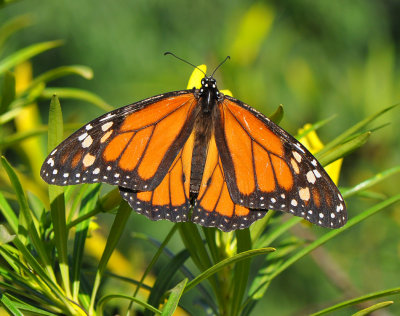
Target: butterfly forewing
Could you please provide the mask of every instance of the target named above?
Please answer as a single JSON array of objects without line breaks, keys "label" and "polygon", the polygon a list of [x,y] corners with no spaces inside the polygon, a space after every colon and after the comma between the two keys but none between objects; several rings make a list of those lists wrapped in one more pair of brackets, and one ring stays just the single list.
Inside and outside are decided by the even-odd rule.
[{"label": "butterfly forewing", "polygon": [[245,104],[233,98],[228,97],[219,105],[219,122],[216,126],[217,143],[225,173],[228,187],[232,200],[236,203],[252,209],[272,209],[284,211],[304,218],[320,226],[335,228],[344,225],[347,219],[343,200],[339,191],[317,160],[294,138],[263,115]]},{"label": "butterfly forewing", "polygon": [[136,190],[152,190],[163,180],[169,168],[189,136],[193,127],[194,117],[193,111],[197,102],[193,94],[188,91],[179,91],[158,96],[135,103],[113,111],[94,120],[75,132],[50,153],[41,169],[41,176],[50,184],[64,185],[102,182],[117,185]]}]

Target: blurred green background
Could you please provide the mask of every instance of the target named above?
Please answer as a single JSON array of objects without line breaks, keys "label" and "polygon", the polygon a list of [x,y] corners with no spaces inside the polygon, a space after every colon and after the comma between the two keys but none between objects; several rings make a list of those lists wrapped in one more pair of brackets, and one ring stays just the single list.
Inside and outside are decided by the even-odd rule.
[{"label": "blurred green background", "polygon": [[[40,41],[60,39],[65,41],[64,45],[33,58],[34,76],[60,65],[80,64],[92,67],[95,77],[90,81],[77,77],[67,77],[54,82],[53,86],[82,88],[96,93],[114,107],[122,106],[150,96],[168,91],[185,89],[192,68],[170,57],[164,57],[162,52],[171,51],[197,65],[205,63],[210,71],[229,54],[232,58],[216,73],[219,89],[230,89],[234,96],[268,115],[280,104],[284,105],[285,115],[280,125],[293,134],[306,123],[312,123],[336,115],[335,119],[318,131],[322,141],[327,141],[355,123],[377,111],[400,101],[399,45],[400,41],[400,2],[395,0],[373,1],[358,0],[312,1],[307,0],[269,1],[186,1],[180,0],[158,1],[141,0],[97,1],[57,1],[28,0],[14,2],[0,10],[0,23],[22,14],[29,14],[34,22],[31,27],[21,30],[9,40],[1,53],[6,56],[17,49]],[[400,236],[400,210],[398,206],[371,218],[327,245],[335,263],[354,287],[355,293],[362,294],[399,286]],[[268,311],[270,315],[299,315],[344,298],[343,294],[319,268],[311,258],[305,258],[274,282],[256,312]],[[396,108],[374,125],[391,123],[376,131],[364,147],[344,159],[339,186],[350,187],[381,171],[400,164],[400,110]],[[132,239],[131,231],[145,232],[156,238],[163,238],[171,224],[166,222],[152,222],[137,214],[132,214],[130,226],[120,248],[132,265],[146,265],[146,259],[155,251],[144,244]],[[84,123],[103,113],[100,109],[82,101],[65,100],[61,99],[65,122]],[[389,196],[400,191],[400,179],[394,176],[373,189],[382,195]],[[347,201],[350,218],[375,201],[359,198]],[[49,101],[39,103],[42,122],[47,123]],[[394,315],[400,314],[399,303],[386,310]],[[315,234],[322,234],[324,229],[313,227]],[[24,161],[14,155],[14,160],[22,166]]]}]

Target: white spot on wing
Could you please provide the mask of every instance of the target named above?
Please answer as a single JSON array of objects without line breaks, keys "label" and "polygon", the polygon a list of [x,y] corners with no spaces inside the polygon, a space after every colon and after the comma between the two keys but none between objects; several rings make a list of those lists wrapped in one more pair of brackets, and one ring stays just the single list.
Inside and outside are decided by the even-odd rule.
[{"label": "white spot on wing", "polygon": [[81,141],[87,137],[88,135],[86,132],[85,133],[79,136],[78,139],[80,141]]},{"label": "white spot on wing", "polygon": [[47,162],[52,168],[54,165],[54,159],[53,158],[49,158]]},{"label": "white spot on wing", "polygon": [[84,157],[82,162],[85,167],[89,167],[90,166],[94,163],[95,160],[95,156],[90,154],[91,153],[87,153]]},{"label": "white spot on wing", "polygon": [[308,182],[314,184],[316,180],[314,173],[311,171],[309,171],[306,175]]},{"label": "white spot on wing", "polygon": [[306,188],[300,188],[299,191],[299,195],[302,200],[307,201],[310,199],[310,191],[308,187],[304,187]]},{"label": "white spot on wing", "polygon": [[317,166],[317,162],[316,159],[314,159],[311,161],[312,165]]},{"label": "white spot on wing", "polygon": [[297,152],[295,151],[292,152],[292,153],[297,162],[300,163],[302,159],[301,155]]},{"label": "white spot on wing", "polygon": [[108,113],[105,117],[99,120],[100,121],[102,121],[110,119],[110,118],[115,116],[115,114]]},{"label": "white spot on wing", "polygon": [[317,171],[319,170],[314,169],[313,172],[317,178],[321,178],[321,174]]},{"label": "white spot on wing", "polygon": [[84,140],[82,143],[82,147],[84,148],[88,148],[93,142],[93,140],[91,136],[89,134]]},{"label": "white spot on wing", "polygon": [[109,122],[108,122],[102,125],[101,128],[103,131],[107,131],[113,124],[113,122],[111,121]]}]

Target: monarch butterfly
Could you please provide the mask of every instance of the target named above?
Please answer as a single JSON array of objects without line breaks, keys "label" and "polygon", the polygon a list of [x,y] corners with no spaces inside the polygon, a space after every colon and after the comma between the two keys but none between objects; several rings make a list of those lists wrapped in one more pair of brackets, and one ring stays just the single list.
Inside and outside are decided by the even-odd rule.
[{"label": "monarch butterfly", "polygon": [[95,119],[74,133],[53,150],[46,159],[41,170],[41,177],[50,184],[66,185],[103,182],[118,186],[122,196],[135,211],[153,220],[167,219],[174,222],[191,221],[203,226],[216,227],[223,231],[246,228],[265,215],[268,209],[283,211],[303,218],[322,227],[337,228],[343,226],[347,220],[346,207],[340,192],[319,163],[303,145],[261,113],[239,100],[221,93],[213,76],[218,66],[210,77],[205,74],[201,82],[201,88],[164,93],[117,109]]}]

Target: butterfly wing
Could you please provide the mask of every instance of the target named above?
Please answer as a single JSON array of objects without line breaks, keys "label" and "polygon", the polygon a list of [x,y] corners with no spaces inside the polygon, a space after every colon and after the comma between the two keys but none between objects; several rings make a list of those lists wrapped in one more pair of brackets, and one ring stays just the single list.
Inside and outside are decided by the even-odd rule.
[{"label": "butterfly wing", "polygon": [[216,143],[215,135],[212,133],[208,146],[206,161],[198,195],[193,209],[193,213],[191,219],[194,222],[203,226],[216,227],[224,231],[229,231],[237,229],[243,229],[249,227],[255,221],[263,217],[267,211],[250,211],[248,208],[233,202],[228,190],[226,178],[222,164],[221,159]]},{"label": "butterfly wing", "polygon": [[162,181],[153,191],[136,191],[121,187],[119,188],[122,196],[135,211],[146,216],[152,220],[158,220],[165,219],[176,222],[186,221],[188,212],[190,207],[190,182],[191,164],[194,141],[194,134],[192,133],[176,157]]},{"label": "butterfly wing", "polygon": [[195,110],[197,103],[192,90],[172,92],[147,99],[118,109],[102,116],[92,121],[74,133],[60,144],[46,159],[41,170],[41,177],[50,184],[64,185],[103,182],[135,190],[152,190],[161,182],[192,131],[195,117]]},{"label": "butterfly wing", "polygon": [[218,119],[219,123],[215,124],[215,133],[218,150],[222,164],[228,190],[234,203],[253,209],[273,209],[287,212],[294,215],[302,217],[315,224],[325,227],[335,228],[343,226],[347,220],[345,204],[339,191],[323,168],[304,146],[300,144],[297,140],[256,110],[236,99],[226,96],[223,102],[218,103]]}]

